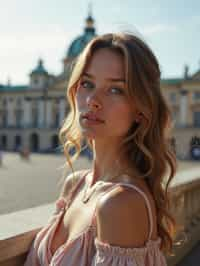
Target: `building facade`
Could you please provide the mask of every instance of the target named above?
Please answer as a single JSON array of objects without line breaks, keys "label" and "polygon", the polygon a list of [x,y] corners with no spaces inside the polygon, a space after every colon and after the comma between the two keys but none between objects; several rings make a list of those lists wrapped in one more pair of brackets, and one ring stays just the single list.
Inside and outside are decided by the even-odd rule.
[{"label": "building facade", "polygon": [[[69,106],[66,99],[66,92],[67,84],[74,58],[76,58],[88,42],[96,36],[94,21],[90,12],[86,20],[84,33],[72,42],[63,61],[63,70],[61,74],[57,76],[52,75],[45,69],[43,61],[40,59],[36,67],[30,74],[30,83],[26,86],[13,86],[10,84],[4,85],[0,85],[0,148],[9,151],[18,150],[24,147],[36,152],[59,150],[58,132],[69,110]],[[176,151],[177,157],[181,159],[200,159],[200,70],[192,75],[188,75],[188,68],[186,65],[184,73],[182,78],[161,80],[161,89],[172,111],[174,123],[174,127],[172,143]]]},{"label": "building facade", "polygon": [[66,91],[67,85],[74,58],[76,58],[88,42],[96,36],[94,21],[90,12],[86,19],[86,23],[83,34],[75,39],[71,44],[63,61],[63,71],[57,76],[52,75],[45,69],[43,61],[40,59],[35,69],[30,74],[30,83],[26,86],[13,86],[10,84],[4,85],[0,85],[0,149],[11,151],[19,150],[24,147],[36,152],[37,151],[54,151],[59,150],[58,132],[69,110],[69,106],[66,99]]},{"label": "building facade", "polygon": [[173,133],[173,144],[176,150],[177,156],[181,159],[193,159],[200,160],[200,70],[193,74],[189,76],[188,70],[189,70],[188,66],[185,66],[184,72],[182,78],[172,79],[165,79],[161,81],[161,88],[164,95],[171,109],[175,127]]}]

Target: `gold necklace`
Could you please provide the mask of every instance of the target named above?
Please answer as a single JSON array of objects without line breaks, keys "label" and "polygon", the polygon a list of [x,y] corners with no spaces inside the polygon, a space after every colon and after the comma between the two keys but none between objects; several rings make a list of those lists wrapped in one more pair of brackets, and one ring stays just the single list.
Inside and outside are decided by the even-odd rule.
[{"label": "gold necklace", "polygon": [[88,193],[89,183],[87,186],[84,191],[84,194],[81,200],[82,200],[83,203],[87,203],[88,201],[97,189],[99,187],[102,185],[103,185],[104,182],[102,181],[97,181],[99,182],[95,184],[95,188],[90,189]]},{"label": "gold necklace", "polygon": [[[122,176],[122,172],[120,175],[120,171],[116,171],[115,174],[112,174],[112,178],[105,178],[105,177],[104,175],[104,180],[101,180],[97,181],[93,187],[94,188],[89,188],[90,184],[90,183],[89,181],[85,189],[84,190],[84,194],[81,200],[82,202],[86,204],[97,189],[98,188],[107,182],[108,183],[113,183],[112,181],[113,179],[117,179],[121,174]],[[126,171],[132,168],[130,168],[130,167],[126,169]],[[88,192],[88,188],[89,190]]]},{"label": "gold necklace", "polygon": [[81,200],[82,200],[83,203],[87,203],[91,197],[97,189],[98,188],[107,182],[108,183],[113,183],[110,181],[117,177],[117,175],[115,176],[113,176],[112,179],[107,180],[109,181],[103,180],[101,180],[97,181],[95,185],[93,187],[95,188],[93,188],[88,191],[88,189],[90,185],[89,182],[87,185],[84,191],[84,194]]}]

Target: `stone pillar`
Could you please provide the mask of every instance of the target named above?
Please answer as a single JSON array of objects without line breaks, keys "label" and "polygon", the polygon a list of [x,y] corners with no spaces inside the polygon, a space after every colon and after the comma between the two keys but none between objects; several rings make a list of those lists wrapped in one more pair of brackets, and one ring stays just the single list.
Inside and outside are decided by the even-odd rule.
[{"label": "stone pillar", "polygon": [[0,107],[0,127],[3,127],[3,114],[4,110],[3,112],[3,107]]},{"label": "stone pillar", "polygon": [[38,115],[39,113],[38,122],[38,126],[41,128],[45,127],[44,126],[44,100],[40,99],[39,101],[38,99]]},{"label": "stone pillar", "polygon": [[23,123],[24,127],[30,127],[32,126],[31,111],[31,101],[29,100],[24,100],[24,108]]},{"label": "stone pillar", "polygon": [[13,100],[8,100],[7,105],[7,110],[8,114],[7,119],[7,123],[8,127],[12,127],[16,126],[16,122],[14,108],[14,100],[12,99]]},{"label": "stone pillar", "polygon": [[181,90],[180,93],[181,94],[180,99],[180,126],[186,126],[187,124],[187,118],[188,106],[187,91],[185,90]]},{"label": "stone pillar", "polygon": [[52,126],[52,120],[53,122],[52,113],[52,103],[50,99],[46,100],[46,127],[48,128]]},{"label": "stone pillar", "polygon": [[59,104],[59,126],[61,126],[65,118],[65,112],[66,104],[66,100],[64,99],[60,99]]}]

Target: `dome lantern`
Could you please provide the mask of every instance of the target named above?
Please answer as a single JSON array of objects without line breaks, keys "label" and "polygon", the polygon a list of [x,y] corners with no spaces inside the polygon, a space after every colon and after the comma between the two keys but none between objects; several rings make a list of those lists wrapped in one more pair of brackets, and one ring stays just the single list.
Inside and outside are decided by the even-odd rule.
[{"label": "dome lantern", "polygon": [[40,58],[38,61],[38,64],[36,68],[32,71],[30,75],[40,74],[44,75],[48,75],[48,73],[44,67],[43,62],[44,61]]},{"label": "dome lantern", "polygon": [[48,83],[48,79],[49,75],[45,68],[43,64],[43,60],[40,58],[36,67],[30,74],[30,87],[33,88],[40,89],[46,87]]},{"label": "dome lantern", "polygon": [[88,31],[93,31],[93,32],[95,31],[94,24],[94,20],[92,16],[92,5],[93,4],[89,3],[88,12],[88,17],[86,19],[86,25],[85,29],[86,33]]},{"label": "dome lantern", "polygon": [[73,40],[68,49],[67,52],[66,56],[63,61],[64,65],[64,69],[63,73],[65,73],[69,72],[69,70],[73,61],[82,51],[85,47],[93,38],[97,36],[96,34],[96,30],[94,26],[94,20],[92,16],[91,5],[90,3],[89,8],[89,10],[88,15],[85,21],[86,21],[86,23],[83,34],[79,36],[75,39]]}]

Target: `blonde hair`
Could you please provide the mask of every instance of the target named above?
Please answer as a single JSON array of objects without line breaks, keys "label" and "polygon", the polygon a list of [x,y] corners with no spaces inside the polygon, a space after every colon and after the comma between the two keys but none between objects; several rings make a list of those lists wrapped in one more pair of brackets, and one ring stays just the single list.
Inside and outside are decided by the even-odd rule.
[{"label": "blonde hair", "polygon": [[[119,33],[121,34],[106,34],[95,38],[87,45],[76,61],[69,82],[67,92],[67,98],[71,109],[59,133],[59,137],[64,149],[68,165],[73,169],[72,162],[79,157],[84,139],[78,127],[78,118],[75,103],[75,91],[78,83],[93,54],[99,49],[106,48],[123,55],[125,68],[126,84],[130,97],[142,115],[142,120],[138,123],[135,122],[129,130],[126,137],[122,143],[125,153],[131,161],[133,166],[139,173],[139,177],[145,179],[154,198],[157,212],[157,217],[158,233],[161,238],[161,250],[171,254],[173,241],[175,234],[176,223],[169,211],[169,193],[168,191],[169,185],[176,171],[176,158],[173,150],[171,146],[171,135],[172,123],[170,110],[161,92],[160,85],[160,71],[158,62],[152,51],[142,39],[132,34]],[[72,147],[76,150],[75,154],[71,157],[69,152]],[[86,140],[91,149],[92,148],[90,140]]]}]

